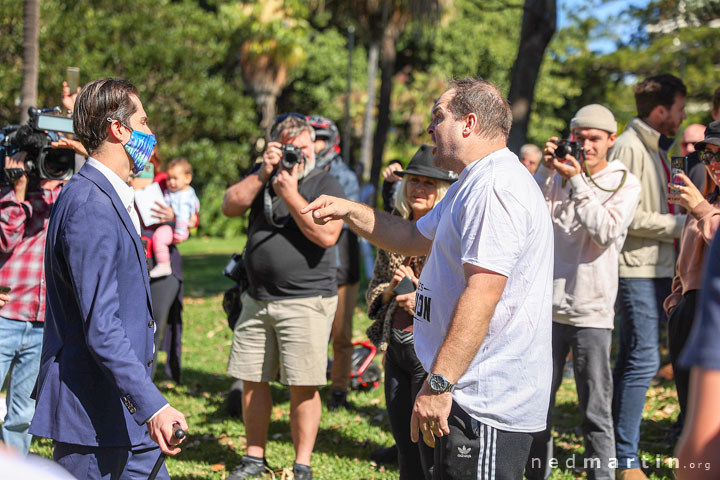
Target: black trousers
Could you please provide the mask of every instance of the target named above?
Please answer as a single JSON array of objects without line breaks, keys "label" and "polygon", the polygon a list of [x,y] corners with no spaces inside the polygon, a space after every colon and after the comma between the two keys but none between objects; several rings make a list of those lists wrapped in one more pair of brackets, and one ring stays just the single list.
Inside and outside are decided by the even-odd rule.
[{"label": "black trousers", "polygon": [[152,300],[153,312],[155,321],[154,344],[155,345],[152,369],[153,378],[157,367],[157,355],[163,344],[163,338],[165,334],[168,318],[171,309],[177,298],[180,287],[180,282],[174,275],[170,275],[156,279],[153,279],[150,285]]},{"label": "black trousers", "polygon": [[686,416],[689,391],[689,386],[690,370],[682,367],[678,363],[678,359],[688,339],[694,323],[697,304],[697,296],[698,290],[692,290],[685,293],[673,310],[668,320],[668,343],[670,356],[673,368],[673,372],[680,409],[680,413],[678,419],[678,426],[682,428]]},{"label": "black trousers", "polygon": [[504,431],[482,423],[472,418],[458,405],[454,402],[448,420],[451,434],[435,439],[435,456],[432,480],[522,480],[533,437],[531,433],[525,433]]},{"label": "black trousers", "polygon": [[410,421],[415,399],[427,375],[415,353],[413,343],[398,343],[392,337],[386,353],[385,364],[385,397],[392,433],[398,448],[398,458],[401,480],[415,480],[430,479],[433,462],[433,449],[429,447],[421,440],[416,444],[410,440]]}]

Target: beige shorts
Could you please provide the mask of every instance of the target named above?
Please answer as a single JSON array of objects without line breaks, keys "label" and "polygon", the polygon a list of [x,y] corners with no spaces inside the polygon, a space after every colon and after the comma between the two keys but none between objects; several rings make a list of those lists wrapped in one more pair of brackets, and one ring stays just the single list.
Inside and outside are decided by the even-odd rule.
[{"label": "beige shorts", "polygon": [[267,302],[254,299],[245,291],[241,298],[243,309],[235,327],[227,373],[236,378],[253,382],[267,382],[275,380],[280,366],[280,383],[292,386],[314,386],[326,384],[327,356],[329,339],[333,320],[337,305],[337,296],[325,297],[294,298]]}]

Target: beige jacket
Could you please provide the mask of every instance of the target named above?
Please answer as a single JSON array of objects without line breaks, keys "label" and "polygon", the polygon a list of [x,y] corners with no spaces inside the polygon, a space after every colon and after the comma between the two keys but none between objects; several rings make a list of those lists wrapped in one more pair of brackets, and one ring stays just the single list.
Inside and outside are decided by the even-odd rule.
[{"label": "beige jacket", "polygon": [[[676,215],[669,213],[668,196],[668,181],[663,162],[669,173],[670,166],[668,160],[663,160],[659,147],[660,133],[638,118],[633,118],[625,131],[618,138],[609,155],[608,161],[619,160],[625,164],[630,172],[640,180],[641,191],[638,205],[628,231],[628,235],[619,258],[619,276],[639,278],[670,278],[674,276],[675,253],[673,239],[679,238],[685,221],[685,215]],[[667,157],[667,151],[662,151],[663,156]]]}]

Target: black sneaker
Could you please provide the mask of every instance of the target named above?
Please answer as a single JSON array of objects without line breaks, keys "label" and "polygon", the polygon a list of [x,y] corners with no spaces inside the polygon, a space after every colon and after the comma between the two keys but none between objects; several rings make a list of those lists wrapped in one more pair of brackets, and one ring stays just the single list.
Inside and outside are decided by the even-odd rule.
[{"label": "black sneaker", "polygon": [[312,480],[313,478],[311,466],[299,464],[295,462],[293,464],[293,472],[294,480]]},{"label": "black sneaker", "polygon": [[240,480],[250,478],[260,478],[265,473],[270,471],[267,461],[263,458],[254,457],[246,455],[241,458],[240,463],[225,480]]},{"label": "black sneaker", "polygon": [[348,409],[351,407],[347,401],[347,392],[339,390],[331,390],[330,397],[328,401],[327,406],[329,410],[334,411],[340,408]]}]

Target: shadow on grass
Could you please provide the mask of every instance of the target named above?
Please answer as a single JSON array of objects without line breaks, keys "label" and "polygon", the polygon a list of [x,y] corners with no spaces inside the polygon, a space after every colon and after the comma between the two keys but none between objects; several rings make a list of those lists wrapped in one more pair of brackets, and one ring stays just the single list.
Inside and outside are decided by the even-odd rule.
[{"label": "shadow on grass", "polygon": [[187,255],[182,257],[184,276],[185,295],[189,297],[202,297],[220,294],[232,286],[232,281],[222,275],[222,271],[229,259],[231,255],[223,254],[205,254]]},{"label": "shadow on grass", "polygon": [[[553,427],[555,432],[553,457],[557,459],[559,472],[572,472],[572,468],[567,468],[568,462],[572,462],[574,456],[574,464],[578,467],[583,465],[584,441],[581,425],[582,421],[577,402],[566,402],[556,405],[554,412]],[[640,442],[639,446],[642,452],[641,459],[646,458],[646,464],[642,467],[647,476],[653,473],[662,478],[672,478],[672,470],[662,461],[675,446],[668,443],[668,439],[674,428],[674,421],[671,417],[666,419],[654,420],[643,419],[641,423]]]},{"label": "shadow on grass", "polygon": [[[346,431],[347,425],[353,425],[359,415],[366,424],[385,429],[390,432],[384,408],[372,405],[359,405],[350,398],[352,409],[335,412],[323,411],[323,424],[319,430],[314,451],[333,457],[343,457],[354,460],[371,462],[369,456],[373,450],[387,446],[369,438],[361,438]],[[193,422],[203,424],[219,424],[227,421],[241,423],[243,419],[227,414],[226,395],[234,380],[228,376],[188,368],[183,370],[184,382],[182,386],[176,386],[163,375],[158,375],[157,382],[161,391],[196,397],[204,395],[204,412],[194,412]],[[240,448],[221,443],[217,435],[203,435],[197,438],[190,433],[187,441],[190,448],[186,448],[176,461],[187,462],[224,463],[230,470],[239,463],[241,457],[244,453]],[[289,420],[286,411],[281,419],[271,419],[267,438],[274,442],[292,445]],[[290,393],[288,388],[274,381],[270,386],[274,406],[280,406],[289,410]],[[322,403],[326,404],[328,393],[327,389],[321,389]],[[384,465],[386,472],[398,468],[394,465]],[[175,478],[192,478],[179,476]]]}]

